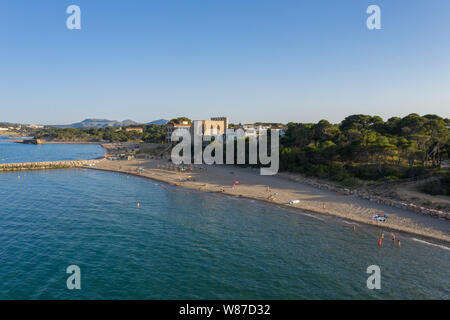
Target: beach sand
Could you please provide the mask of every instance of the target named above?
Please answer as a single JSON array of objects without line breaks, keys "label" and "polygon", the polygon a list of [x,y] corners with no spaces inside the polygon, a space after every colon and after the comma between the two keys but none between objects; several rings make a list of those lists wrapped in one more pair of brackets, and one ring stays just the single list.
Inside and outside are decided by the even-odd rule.
[{"label": "beach sand", "polygon": [[[443,241],[450,242],[450,221],[440,219],[389,206],[368,201],[352,195],[343,195],[333,192],[319,189],[279,176],[261,176],[259,170],[250,168],[243,168],[232,166],[218,165],[212,166],[200,165],[184,166],[187,170],[181,173],[168,167],[172,165],[166,160],[147,160],[113,161],[102,159],[92,169],[120,172],[149,178],[181,187],[209,192],[221,193],[234,196],[260,200],[296,208],[319,215],[324,214],[331,215],[360,223],[378,226],[384,230],[395,230],[405,232]],[[378,215],[388,215],[387,222],[375,222],[371,216]],[[300,200],[294,205],[288,205],[291,200]],[[232,187],[234,181],[239,181],[239,185]],[[279,194],[271,200],[270,196],[275,193]],[[193,181],[185,181],[189,175]],[[138,172],[140,168],[144,168],[144,172]],[[270,186],[270,192],[266,187]]]}]

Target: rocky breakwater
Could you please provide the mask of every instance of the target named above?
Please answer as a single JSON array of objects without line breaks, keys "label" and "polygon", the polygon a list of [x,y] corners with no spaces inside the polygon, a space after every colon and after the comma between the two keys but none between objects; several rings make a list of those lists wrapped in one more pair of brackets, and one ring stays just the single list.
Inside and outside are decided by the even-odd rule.
[{"label": "rocky breakwater", "polygon": [[373,202],[389,206],[403,209],[417,213],[434,217],[444,220],[450,220],[450,212],[423,207],[413,203],[408,203],[399,200],[387,198],[372,194],[370,191],[361,189],[351,189],[338,186],[317,181],[313,179],[309,179],[304,177],[290,174],[280,173],[278,175],[284,178],[306,184],[319,189],[335,192],[344,195],[352,195]]},{"label": "rocky breakwater", "polygon": [[61,169],[67,168],[86,167],[90,167],[94,166],[99,160],[78,160],[74,161],[62,161],[42,162],[18,163],[0,164],[0,172],[14,171],[33,170]]}]

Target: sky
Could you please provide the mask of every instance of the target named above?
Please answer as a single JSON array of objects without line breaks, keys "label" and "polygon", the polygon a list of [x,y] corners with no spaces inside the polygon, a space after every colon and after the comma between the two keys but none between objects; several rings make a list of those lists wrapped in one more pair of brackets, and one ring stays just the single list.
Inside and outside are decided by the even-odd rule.
[{"label": "sky", "polygon": [[[336,124],[352,113],[378,115],[385,119],[416,113],[450,117],[450,0],[400,0],[307,0],[114,0],[0,0],[0,121],[41,124],[68,124],[88,118],[104,118],[114,120],[132,119],[141,122],[185,116],[194,119],[208,119],[214,116],[228,116],[231,123],[270,122],[316,122],[324,118]],[[66,28],[67,7],[74,4],[81,8],[81,30],[70,30]],[[368,6],[374,4],[381,8],[381,30],[369,30],[366,25]]]}]

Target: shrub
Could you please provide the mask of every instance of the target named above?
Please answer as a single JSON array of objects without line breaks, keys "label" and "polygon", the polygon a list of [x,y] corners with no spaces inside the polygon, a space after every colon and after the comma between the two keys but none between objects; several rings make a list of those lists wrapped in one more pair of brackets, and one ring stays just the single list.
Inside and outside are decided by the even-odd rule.
[{"label": "shrub", "polygon": [[423,185],[420,189],[422,192],[433,195],[450,195],[450,174],[447,173],[446,175],[435,181],[430,182]]}]

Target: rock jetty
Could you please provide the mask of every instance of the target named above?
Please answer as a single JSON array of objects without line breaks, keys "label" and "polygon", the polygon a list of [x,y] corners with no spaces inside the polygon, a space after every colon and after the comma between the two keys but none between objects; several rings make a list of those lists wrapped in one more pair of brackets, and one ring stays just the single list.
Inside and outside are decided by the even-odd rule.
[{"label": "rock jetty", "polygon": [[68,168],[85,167],[89,167],[94,166],[99,161],[95,160],[77,160],[75,161],[62,161],[42,162],[16,163],[0,164],[0,172],[12,171],[35,170],[60,169]]}]

